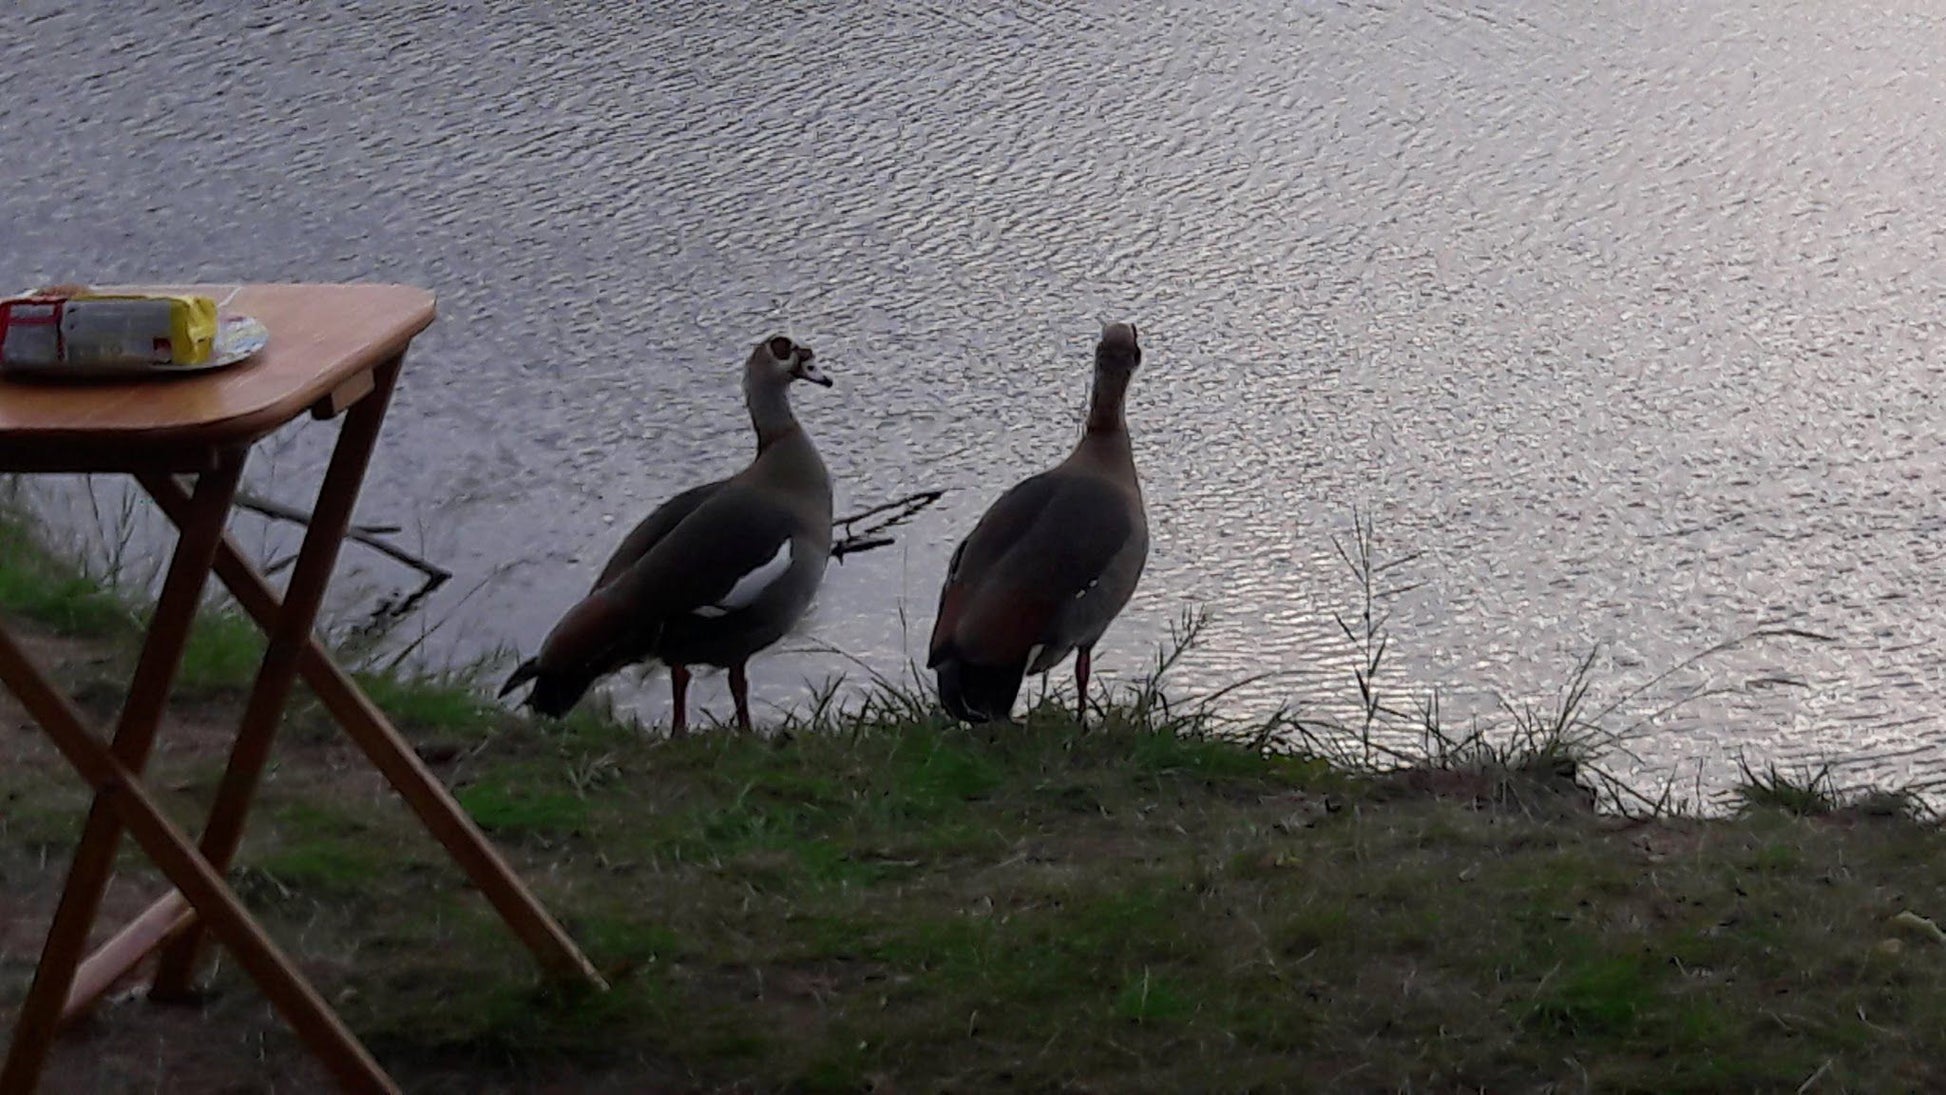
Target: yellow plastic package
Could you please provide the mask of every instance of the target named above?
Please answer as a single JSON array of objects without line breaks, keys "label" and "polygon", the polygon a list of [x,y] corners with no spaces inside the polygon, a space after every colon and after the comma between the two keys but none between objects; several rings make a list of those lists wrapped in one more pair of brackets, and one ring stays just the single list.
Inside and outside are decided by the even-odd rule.
[{"label": "yellow plastic package", "polygon": [[202,364],[210,358],[217,333],[217,307],[211,298],[187,294],[86,292],[62,297],[35,297],[4,302],[4,355],[7,364],[33,366],[185,366]]},{"label": "yellow plastic package", "polygon": [[195,365],[209,360],[217,329],[217,306],[212,298],[190,295],[141,294],[88,294],[68,299],[63,314],[63,337],[66,361],[77,364],[116,364]]}]

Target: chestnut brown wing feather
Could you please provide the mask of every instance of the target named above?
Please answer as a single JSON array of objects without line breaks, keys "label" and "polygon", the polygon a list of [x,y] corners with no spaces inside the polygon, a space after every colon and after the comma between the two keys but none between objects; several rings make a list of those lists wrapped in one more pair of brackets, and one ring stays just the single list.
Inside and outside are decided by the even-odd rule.
[{"label": "chestnut brown wing feather", "polygon": [[929,667],[955,655],[984,665],[1023,663],[1031,647],[1046,640],[1060,608],[1102,577],[1133,531],[1126,502],[1113,487],[1096,478],[1055,469],[1022,481],[999,498],[958,548],[944,584],[929,653]]}]

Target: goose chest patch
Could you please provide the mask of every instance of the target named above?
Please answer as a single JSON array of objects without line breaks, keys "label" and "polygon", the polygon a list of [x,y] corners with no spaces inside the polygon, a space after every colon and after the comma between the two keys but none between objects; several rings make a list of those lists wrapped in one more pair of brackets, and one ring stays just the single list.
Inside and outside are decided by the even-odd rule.
[{"label": "goose chest patch", "polygon": [[691,614],[704,618],[720,618],[750,605],[760,598],[764,592],[787,574],[792,562],[792,541],[786,538],[770,559],[739,577],[728,592],[714,602],[694,608]]}]

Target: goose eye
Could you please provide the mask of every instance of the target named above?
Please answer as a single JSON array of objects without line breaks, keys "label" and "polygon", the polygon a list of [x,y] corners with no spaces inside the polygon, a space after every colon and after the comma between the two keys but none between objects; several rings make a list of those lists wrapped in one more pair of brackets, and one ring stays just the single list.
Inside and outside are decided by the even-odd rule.
[{"label": "goose eye", "polygon": [[780,360],[788,360],[794,349],[793,343],[787,338],[778,336],[771,339],[768,344],[769,352],[773,358]]}]

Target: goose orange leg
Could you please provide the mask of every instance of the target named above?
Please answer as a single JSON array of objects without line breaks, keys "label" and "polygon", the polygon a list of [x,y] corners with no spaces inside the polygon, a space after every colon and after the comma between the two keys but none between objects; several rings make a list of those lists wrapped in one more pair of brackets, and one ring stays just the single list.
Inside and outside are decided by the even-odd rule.
[{"label": "goose orange leg", "polygon": [[729,668],[729,683],[735,705],[736,719],[740,730],[747,733],[752,730],[752,722],[748,705],[748,685],[745,664],[739,663]]},{"label": "goose orange leg", "polygon": [[687,733],[686,706],[686,696],[691,676],[690,671],[683,665],[671,665],[672,702],[671,738],[685,737]]},{"label": "goose orange leg", "polygon": [[1086,723],[1087,693],[1091,667],[1091,648],[1081,647],[1076,651],[1075,672],[1078,693],[1077,706],[1077,724],[1085,729]]}]

